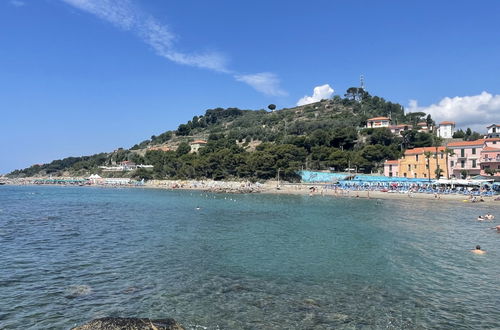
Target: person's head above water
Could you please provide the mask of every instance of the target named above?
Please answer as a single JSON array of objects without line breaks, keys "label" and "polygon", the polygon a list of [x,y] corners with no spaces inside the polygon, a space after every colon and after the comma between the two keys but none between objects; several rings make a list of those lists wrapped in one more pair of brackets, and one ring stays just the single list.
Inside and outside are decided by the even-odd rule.
[{"label": "person's head above water", "polygon": [[476,248],[476,250],[480,250],[481,249],[480,245],[477,245]]}]

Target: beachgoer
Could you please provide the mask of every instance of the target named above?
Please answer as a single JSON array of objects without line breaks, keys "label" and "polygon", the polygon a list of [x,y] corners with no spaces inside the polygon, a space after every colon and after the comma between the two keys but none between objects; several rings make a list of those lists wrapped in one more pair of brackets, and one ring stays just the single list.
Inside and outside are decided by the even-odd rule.
[{"label": "beachgoer", "polygon": [[477,221],[483,221],[486,219],[482,216],[478,216]]},{"label": "beachgoer", "polygon": [[487,220],[493,220],[495,218],[492,214],[488,213],[483,217]]},{"label": "beachgoer", "polygon": [[476,254],[484,254],[487,252],[483,250],[481,250],[481,248],[478,244],[475,249],[474,249],[470,251]]}]

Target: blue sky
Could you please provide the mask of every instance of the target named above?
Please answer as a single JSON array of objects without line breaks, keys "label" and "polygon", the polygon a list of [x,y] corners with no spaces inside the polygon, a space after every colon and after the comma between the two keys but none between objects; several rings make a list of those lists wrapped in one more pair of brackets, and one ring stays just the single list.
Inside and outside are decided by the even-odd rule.
[{"label": "blue sky", "polygon": [[293,107],[301,97],[312,95],[314,87],[329,84],[341,96],[348,87],[359,85],[359,75],[364,74],[368,92],[402,104],[409,109],[430,111],[437,120],[456,120],[459,126],[471,126],[478,129],[493,122],[500,123],[500,2],[496,1],[290,1],[235,1],[83,0],[0,0],[0,112],[2,120],[0,132],[0,173],[69,156],[77,156],[127,147],[161,132],[172,129],[210,108],[221,107],[238,107],[242,109],[261,109],[274,102],[279,107]]}]

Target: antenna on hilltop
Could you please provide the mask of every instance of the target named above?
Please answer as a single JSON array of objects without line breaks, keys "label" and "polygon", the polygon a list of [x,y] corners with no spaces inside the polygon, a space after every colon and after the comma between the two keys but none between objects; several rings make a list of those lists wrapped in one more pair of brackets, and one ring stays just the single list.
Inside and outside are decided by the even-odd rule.
[{"label": "antenna on hilltop", "polygon": [[365,86],[364,75],[360,75],[360,88],[365,91],[366,90]]}]

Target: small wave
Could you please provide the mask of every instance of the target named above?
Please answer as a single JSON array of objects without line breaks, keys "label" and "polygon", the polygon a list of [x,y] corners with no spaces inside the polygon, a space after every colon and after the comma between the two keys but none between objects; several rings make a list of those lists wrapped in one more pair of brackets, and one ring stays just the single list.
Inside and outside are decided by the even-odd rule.
[{"label": "small wave", "polygon": [[88,295],[92,293],[92,290],[90,286],[86,285],[76,285],[68,288],[67,293],[65,297],[69,299],[72,299],[77,297],[84,296]]}]

